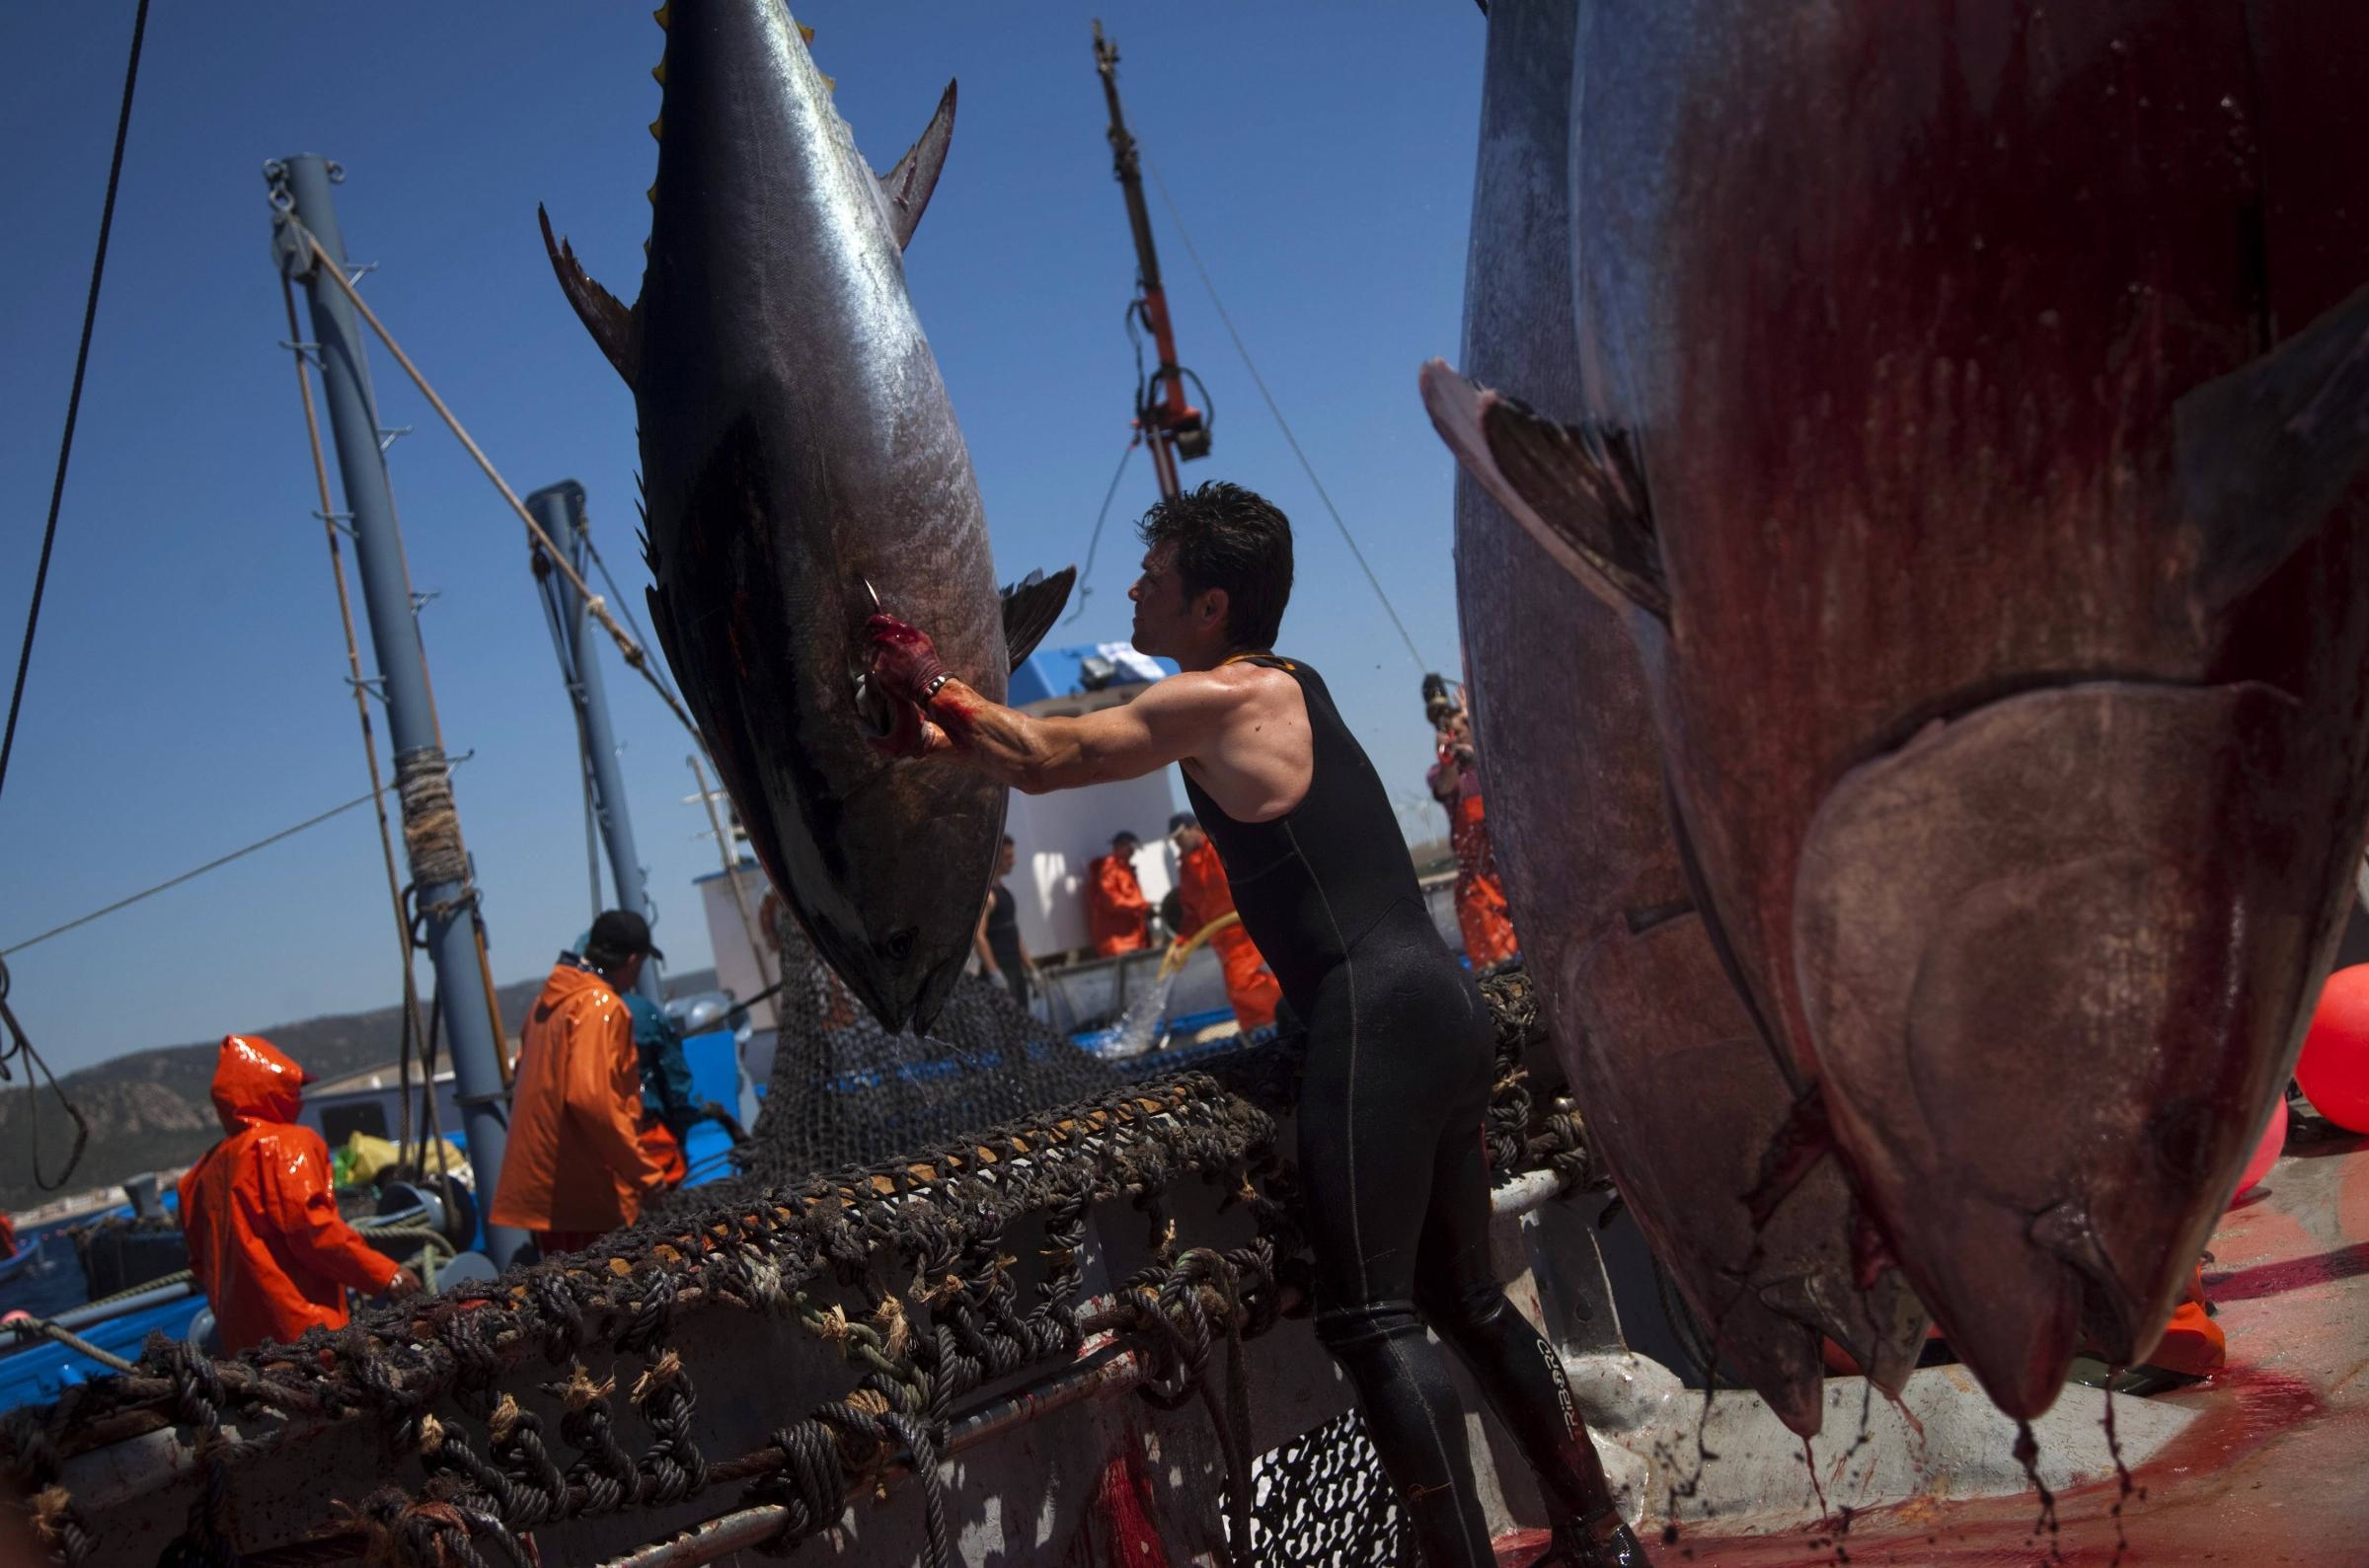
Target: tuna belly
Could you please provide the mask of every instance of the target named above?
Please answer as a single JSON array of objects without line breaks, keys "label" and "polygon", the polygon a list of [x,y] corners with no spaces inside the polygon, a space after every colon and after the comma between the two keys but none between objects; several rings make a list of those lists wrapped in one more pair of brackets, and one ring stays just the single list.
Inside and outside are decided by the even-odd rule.
[{"label": "tuna belly", "polygon": [[2297,760],[2300,708],[2277,690],[2254,684],[2201,688],[2094,683],[2027,692],[1975,709],[1844,776],[1812,819],[1796,879],[1795,962],[1839,1139],[1909,1278],[1997,1404],[2022,1419],[2048,1407],[2078,1347],[2129,1364],[2151,1349],[2274,1095],[2310,975],[2325,844],[2313,846]]},{"label": "tuna belly", "polygon": [[1796,1096],[1717,960],[1699,917],[1688,913],[1633,933],[1620,922],[1567,961],[1563,992],[1577,1007],[1579,1027],[1557,1030],[1558,1045],[1594,1141],[1652,1247],[1715,1341],[1718,1355],[1761,1394],[1790,1428],[1806,1438],[1817,1433],[1822,1412],[1821,1335],[1830,1335],[1893,1391],[1913,1367],[1927,1319],[1895,1269],[1882,1269],[1865,1291],[1854,1281],[1852,1197],[1836,1160],[1821,1158],[1758,1228],[1746,1201],[1761,1183],[1765,1157],[1787,1122]]}]

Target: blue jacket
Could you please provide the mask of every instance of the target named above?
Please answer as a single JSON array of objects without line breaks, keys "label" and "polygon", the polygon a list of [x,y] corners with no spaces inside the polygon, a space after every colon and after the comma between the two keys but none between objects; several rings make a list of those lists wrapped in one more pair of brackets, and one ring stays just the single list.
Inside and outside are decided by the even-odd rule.
[{"label": "blue jacket", "polygon": [[624,998],[632,1018],[633,1036],[639,1054],[644,1104],[679,1137],[699,1118],[700,1105],[680,1033],[659,1006],[638,992],[629,991]]}]

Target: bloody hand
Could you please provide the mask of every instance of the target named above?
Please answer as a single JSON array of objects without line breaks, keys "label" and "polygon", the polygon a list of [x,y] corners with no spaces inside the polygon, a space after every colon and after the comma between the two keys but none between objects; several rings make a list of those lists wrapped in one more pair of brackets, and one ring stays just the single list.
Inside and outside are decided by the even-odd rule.
[{"label": "bloody hand", "polygon": [[898,697],[889,700],[894,714],[891,727],[885,734],[868,737],[872,746],[883,754],[898,758],[918,758],[928,753],[928,731],[920,710],[915,705]]},{"label": "bloody hand", "polygon": [[948,672],[929,635],[921,631],[886,614],[876,614],[867,621],[866,632],[873,645],[871,676],[884,695],[906,704],[921,705],[933,682]]}]

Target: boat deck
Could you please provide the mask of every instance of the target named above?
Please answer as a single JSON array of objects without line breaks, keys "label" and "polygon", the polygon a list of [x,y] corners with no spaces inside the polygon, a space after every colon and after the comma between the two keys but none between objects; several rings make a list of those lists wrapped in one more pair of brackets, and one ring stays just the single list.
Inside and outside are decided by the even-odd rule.
[{"label": "boat deck", "polygon": [[[2157,1397],[2160,1402],[2193,1409],[2197,1419],[2132,1474],[2128,1499],[2111,1479],[2058,1495],[2050,1531],[2034,1494],[1943,1501],[1930,1496],[1781,1534],[1732,1535],[1693,1526],[1668,1544],[1650,1544],[1656,1564],[1714,1568],[1794,1568],[1832,1563],[1970,1568],[2042,1562],[2078,1565],[2206,1563],[2332,1568],[2369,1561],[2369,1489],[2360,1479],[2369,1457],[2369,1139],[2335,1138],[2291,1146],[2264,1183],[2226,1216],[2211,1241],[2206,1288],[2228,1341],[2229,1367],[2207,1382]],[[1524,1564],[1546,1543],[1530,1532],[1499,1540],[1501,1563]]]}]

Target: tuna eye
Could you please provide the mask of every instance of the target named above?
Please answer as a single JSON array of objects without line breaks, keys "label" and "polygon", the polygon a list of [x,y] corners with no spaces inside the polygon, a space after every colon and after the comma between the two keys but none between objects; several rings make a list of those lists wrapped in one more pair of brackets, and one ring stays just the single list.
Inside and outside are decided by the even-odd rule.
[{"label": "tuna eye", "polygon": [[902,961],[910,957],[916,946],[918,933],[917,928],[906,928],[890,933],[881,944],[882,950],[893,960]]}]

